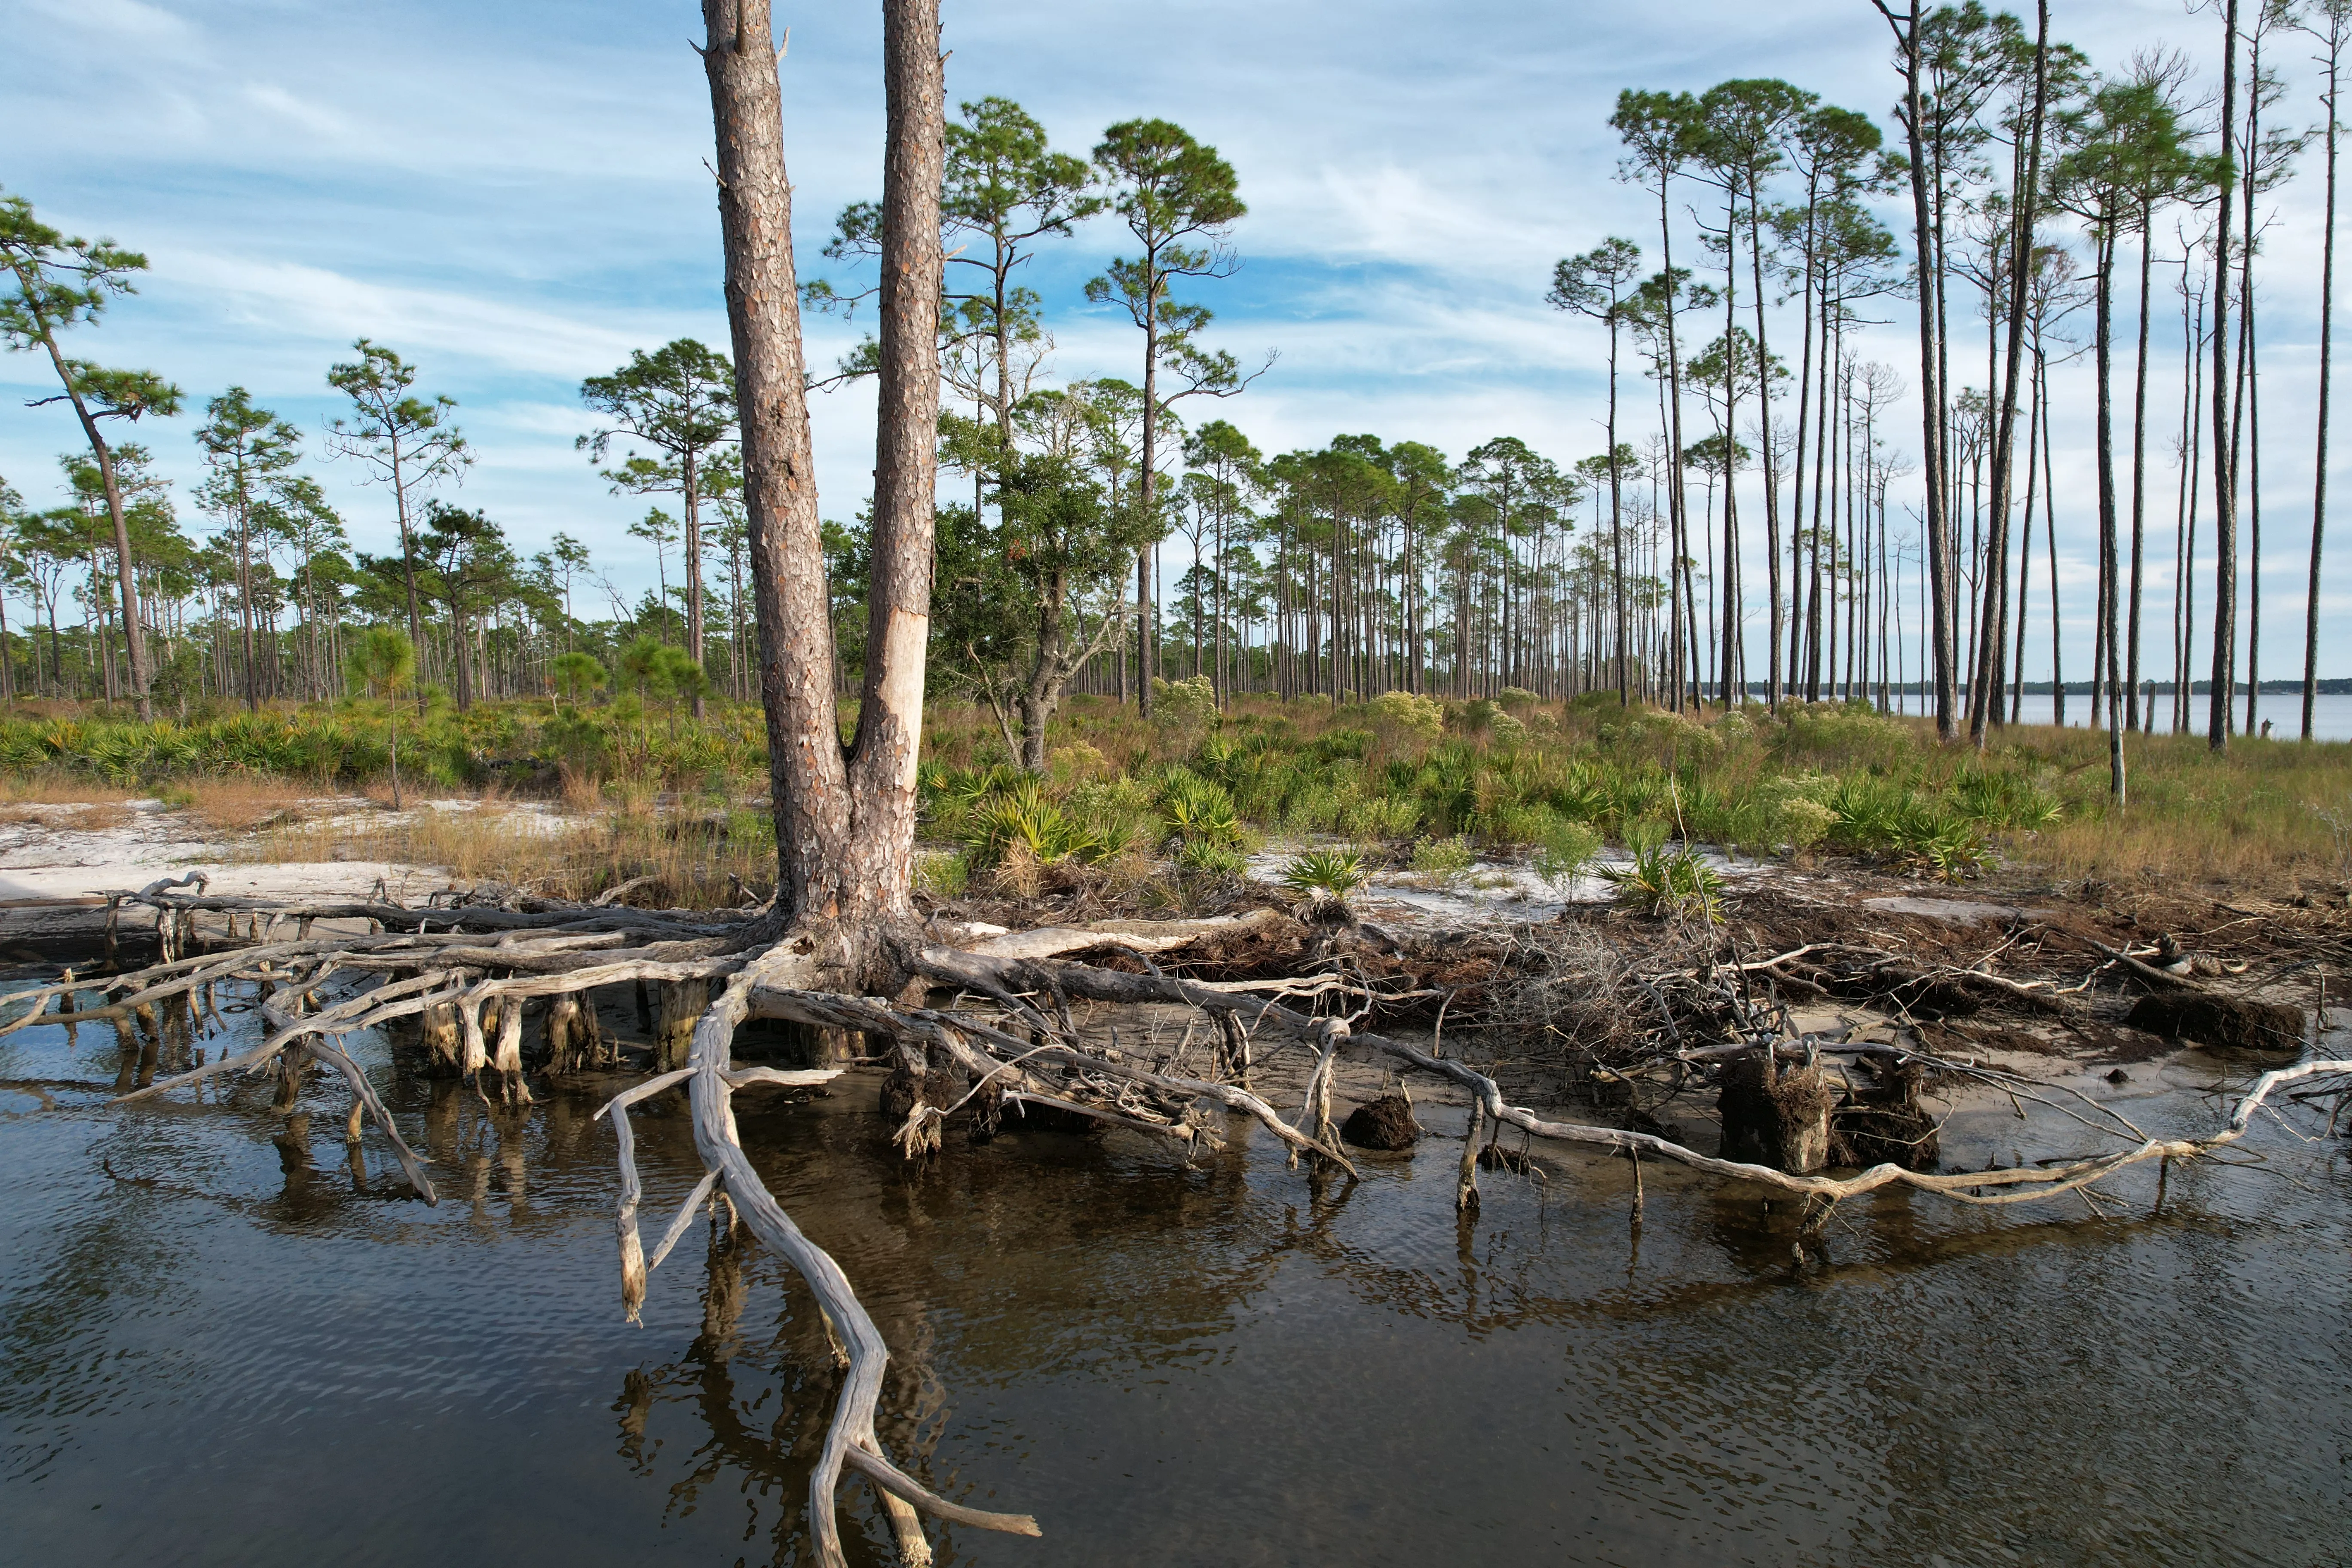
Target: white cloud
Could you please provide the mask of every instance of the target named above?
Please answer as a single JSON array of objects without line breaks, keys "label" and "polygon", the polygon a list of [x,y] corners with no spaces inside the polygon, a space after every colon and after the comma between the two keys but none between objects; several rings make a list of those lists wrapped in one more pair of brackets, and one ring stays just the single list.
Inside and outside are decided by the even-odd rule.
[{"label": "white cloud", "polygon": [[426,352],[486,361],[507,369],[577,377],[626,359],[630,348],[643,344],[644,336],[573,315],[529,307],[495,295],[369,281],[319,267],[230,254],[188,251],[171,258],[167,278],[209,294],[248,328],[294,331],[309,337],[344,340],[366,336],[412,346],[403,353]]},{"label": "white cloud", "polygon": [[[197,398],[236,382],[315,423],[328,407],[320,373],[362,332],[393,343],[457,396],[482,459],[467,489],[530,539],[561,527],[590,536],[624,574],[638,548],[618,531],[629,516],[572,449],[578,378],[682,332],[723,343],[705,89],[687,40],[691,10],[410,1],[389,9],[25,0],[10,16],[9,180],[56,222],[147,249],[156,268],[142,296],[119,302],[85,352],[163,369]],[[1143,9],[961,3],[949,11],[950,97],[1013,96],[1079,152],[1114,118],[1165,114],[1213,141],[1237,167],[1251,211],[1236,234],[1243,272],[1192,293],[1220,314],[1212,339],[1252,364],[1275,347],[1281,363],[1241,400],[1217,406],[1270,451],[1363,429],[1457,452],[1496,433],[1520,433],[1564,461],[1597,448],[1601,333],[1541,305],[1551,260],[1620,233],[1651,247],[1654,211],[1613,176],[1619,150],[1605,121],[1622,87],[1701,88],[1722,77],[1780,74],[1885,122],[1895,92],[1884,24],[1855,0],[1803,0],[1776,8],[1701,0],[1670,9],[1367,1],[1342,13],[1301,0],[1199,0],[1137,47]],[[2263,263],[2265,585],[2294,606],[2308,516],[2319,188],[2312,173],[2283,190]],[[868,10],[819,8],[795,17],[784,113],[805,258],[837,208],[879,186],[878,21]],[[1105,221],[1040,258],[1059,375],[1135,374],[1137,333],[1076,300],[1077,285],[1127,237]],[[2058,23],[2102,65],[2161,39],[2209,58],[2219,24],[2168,0],[2113,0]],[[2057,368],[2061,565],[2084,571],[2093,495],[2085,366]],[[853,511],[873,462],[870,390],[821,398],[812,413],[827,512]],[[51,409],[0,416],[0,470],[37,489],[74,433]],[[2179,399],[2176,302],[2160,295],[2151,400],[2167,437]],[[1854,347],[1900,369],[1915,357],[1906,304],[1889,299]],[[2169,590],[2172,479],[2159,440],[2152,474],[2151,552]],[[2288,79],[2282,124],[2316,114],[2300,47],[2277,55]],[[176,477],[194,471],[184,424],[142,431]],[[826,320],[810,323],[811,363],[827,364],[857,333]],[[1885,428],[1916,450],[1916,412],[1896,409]],[[1646,409],[1648,384],[1628,374],[1626,396]],[[1981,381],[1962,337],[1960,377]]]}]

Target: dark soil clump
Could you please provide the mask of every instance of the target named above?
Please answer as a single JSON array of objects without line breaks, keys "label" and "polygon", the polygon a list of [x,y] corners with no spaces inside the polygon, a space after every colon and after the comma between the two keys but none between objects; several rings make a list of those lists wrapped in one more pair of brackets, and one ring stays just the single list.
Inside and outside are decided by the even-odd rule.
[{"label": "dark soil clump", "polygon": [[1357,1107],[1345,1121],[1339,1134],[1346,1142],[1359,1147],[1385,1151],[1400,1151],[1412,1148],[1423,1131],[1413,1116],[1410,1100],[1401,1094],[1388,1094]]},{"label": "dark soil clump", "polygon": [[1938,1124],[1917,1102],[1927,1071],[1923,1063],[1874,1055],[1864,1060],[1876,1074],[1872,1087],[1850,1098],[1832,1113],[1831,1163],[1860,1169],[1890,1163],[1906,1170],[1922,1171],[1935,1168],[1939,1155]]},{"label": "dark soil clump", "polygon": [[2191,1042],[2216,1050],[2259,1055],[2294,1057],[2302,1053],[2304,1016],[2299,1009],[2284,1005],[2202,993],[2148,994],[2136,1002],[2125,1021],[2130,1026],[2166,1037]]}]

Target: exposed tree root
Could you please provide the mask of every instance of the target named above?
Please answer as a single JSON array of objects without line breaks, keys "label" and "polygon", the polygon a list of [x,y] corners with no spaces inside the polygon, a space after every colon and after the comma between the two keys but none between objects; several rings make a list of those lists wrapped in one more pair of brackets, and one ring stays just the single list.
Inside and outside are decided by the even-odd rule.
[{"label": "exposed tree root", "polygon": [[[1331,1119],[1332,1079],[1343,1050],[1454,1083],[1472,1102],[1456,1205],[1475,1213],[1480,1140],[1510,1126],[1531,1137],[1660,1162],[1824,1204],[1898,1186],[1970,1205],[2013,1205],[2082,1188],[2138,1163],[2201,1157],[2239,1140],[2281,1085],[2352,1075],[2352,1060],[2315,1060],[2265,1073],[2240,1098],[2224,1127],[2203,1138],[2151,1138],[2110,1110],[2091,1126],[2122,1145],[2087,1159],[1982,1172],[1933,1173],[1892,1159],[1849,1175],[1805,1174],[1705,1153],[1654,1132],[1550,1120],[1508,1101],[1494,1078],[1437,1050],[1355,1026],[1384,994],[1367,982],[1326,974],[1269,988],[1171,976],[1153,961],[1198,942],[1227,942],[1245,921],[1143,922],[987,939],[971,946],[886,939],[900,973],[959,994],[959,1005],[941,1009],[845,994],[842,934],[812,929],[780,939],[753,920],[584,909],[412,910],[388,904],[275,905],[153,887],[122,900],[157,910],[166,958],[147,970],[107,979],[113,999],[79,1012],[44,1011],[89,983],[46,985],[1,998],[0,1034],[30,1023],[120,1019],[157,1000],[244,983],[259,989],[266,1036],[254,1048],[120,1096],[136,1101],[231,1071],[256,1072],[294,1053],[340,1072],[362,1112],[383,1130],[418,1194],[434,1201],[431,1181],[358,1067],[334,1042],[343,1035],[446,1007],[455,1011],[465,1074],[518,1102],[525,1098],[524,1004],[572,999],[549,1010],[549,1048],[560,1057],[585,992],[617,985],[717,989],[693,1020],[684,1065],[648,1078],[610,1100],[621,1183],[615,1218],[625,1310],[635,1319],[647,1282],[702,1205],[720,1200],[809,1284],[845,1358],[845,1384],[810,1482],[810,1523],[821,1563],[844,1562],[835,1501],[845,1472],[863,1476],[882,1498],[907,1556],[924,1552],[916,1513],[1007,1533],[1037,1534],[1031,1516],[972,1510],[933,1494],[890,1462],[875,1431],[888,1347],[837,1263],[803,1234],[770,1194],[740,1144],[732,1097],[743,1088],[822,1084],[840,1070],[735,1066],[736,1031],[751,1018],[778,1018],[887,1043],[920,1090],[895,1116],[897,1139],[910,1155],[932,1151],[948,1119],[1034,1106],[1167,1139],[1189,1152],[1217,1141],[1204,1101],[1252,1118],[1299,1159],[1353,1174]],[[703,1177],[646,1256],[629,1106],[683,1084]],[[1177,1006],[1211,1026],[1208,1076],[1180,1070],[1186,1048],[1154,1062],[1081,1032],[1071,1003]],[[1291,1120],[1244,1081],[1251,1062],[1291,1045],[1313,1053],[1301,1100]],[[1733,989],[1738,1043],[1675,1052],[1677,1071],[1783,1048]],[[197,911],[247,917],[238,946],[198,954]],[[282,924],[363,918],[385,929],[367,934],[272,940]],[[1107,948],[1129,953],[1144,973],[1071,961],[1063,954]],[[1811,951],[1722,967],[1720,984],[1792,963]],[[1347,1020],[1286,1006],[1286,1001],[1361,1003]],[[2000,1073],[1898,1051],[1890,1058],[2000,1079]],[[337,977],[373,983],[340,1001],[314,1000]]]}]

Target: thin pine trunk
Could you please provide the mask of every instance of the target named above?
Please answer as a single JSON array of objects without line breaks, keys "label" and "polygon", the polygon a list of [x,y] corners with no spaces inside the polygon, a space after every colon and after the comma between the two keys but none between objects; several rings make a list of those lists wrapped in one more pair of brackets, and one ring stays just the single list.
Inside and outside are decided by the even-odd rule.
[{"label": "thin pine trunk", "polygon": [[2227,750],[2235,683],[2237,525],[2228,312],[2231,286],[2231,209],[2237,171],[2233,141],[2239,0],[2224,0],[2223,82],[2220,114],[2222,151],[2216,217],[2211,402],[2214,465],[2216,574],[2211,685],[2209,700],[2208,743],[2214,752]]},{"label": "thin pine trunk", "polygon": [[2340,33],[2331,36],[2326,68],[2325,154],[2325,207],[2313,523],[2306,589],[2306,643],[2301,707],[2300,738],[2308,742],[2314,736],[2322,556],[2326,519],[2332,360],[2332,314],[2337,181],[2339,66],[2341,52]]}]

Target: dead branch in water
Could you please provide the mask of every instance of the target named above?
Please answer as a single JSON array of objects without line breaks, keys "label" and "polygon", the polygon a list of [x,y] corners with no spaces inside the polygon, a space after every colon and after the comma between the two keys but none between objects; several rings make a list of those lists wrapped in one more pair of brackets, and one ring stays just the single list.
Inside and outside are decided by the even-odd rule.
[{"label": "dead branch in water", "polygon": [[[2082,1190],[2137,1163],[2207,1156],[2239,1141],[2282,1085],[2352,1079],[2352,1060],[2313,1060],[2264,1072],[2238,1100],[2224,1125],[2201,1138],[2150,1138],[2129,1124],[2097,1127],[2123,1145],[2086,1158],[1983,1172],[1935,1173],[1883,1163],[1847,1175],[1803,1173],[1705,1153],[1659,1133],[1549,1119],[1509,1101],[1496,1079],[1461,1059],[1362,1026],[1370,1009],[1445,988],[1370,979],[1336,957],[1325,972],[1280,981],[1195,979],[1166,972],[1190,948],[1273,929],[1263,918],[1129,923],[981,937],[943,926],[898,948],[910,975],[958,994],[958,1005],[937,1008],[844,993],[821,939],[778,940],[755,918],[567,907],[413,910],[373,901],[302,906],[151,888],[121,900],[156,909],[167,956],[138,973],[37,987],[0,999],[0,1027],[125,1016],[154,1000],[238,983],[262,990],[263,1040],[251,1049],[121,1096],[136,1101],[227,1073],[263,1070],[291,1051],[334,1068],[352,1089],[354,1110],[382,1129],[418,1194],[433,1201],[430,1178],[340,1038],[404,1018],[442,1019],[456,1070],[517,1104],[526,1101],[525,1006],[617,985],[716,988],[693,1021],[685,1059],[610,1100],[620,1184],[614,1216],[625,1311],[636,1315],[648,1280],[704,1204],[725,1199],[754,1236],[790,1263],[813,1290],[847,1360],[845,1381],[811,1484],[819,1559],[840,1562],[834,1500],[845,1472],[862,1475],[885,1497],[907,1553],[920,1541],[913,1511],[990,1530],[1036,1534],[1032,1517],[972,1510],[933,1494],[890,1462],[875,1433],[887,1347],[842,1268],[776,1204],[740,1144],[732,1102],[739,1089],[821,1084],[840,1071],[735,1065],[736,1031],[751,1018],[779,1018],[887,1043],[915,1078],[943,1072],[957,1088],[931,1101],[918,1094],[896,1133],[910,1155],[936,1148],[941,1124],[1030,1110],[1125,1128],[1194,1150],[1217,1141],[1203,1103],[1250,1118],[1309,1163],[1353,1173],[1331,1126],[1331,1081],[1343,1050],[1448,1081],[1469,1097],[1472,1131],[1455,1203],[1475,1213],[1478,1136],[1502,1130],[1829,1203],[1894,1186],[1971,1205],[2003,1205]],[[1776,978],[1842,944],[1815,942],[1733,967],[1685,952],[1664,973],[1589,954],[1599,1001],[1655,1016],[1674,1048],[1643,1058],[1684,1073],[1791,1046],[1774,1005],[1732,989],[1752,976]],[[683,1085],[703,1176],[646,1256],[629,1106]],[[1186,1051],[1143,1062],[1076,1027],[1072,1003],[1181,1008],[1222,1042],[1203,1073],[1181,1069]],[[1246,1083],[1252,1041],[1312,1052],[1304,1094],[1289,1115]],[[1574,974],[1554,963],[1550,1019],[1591,1018],[1593,1001],[1566,994]],[[366,919],[383,930],[326,938],[306,933],[320,919]],[[99,983],[110,990],[104,1005],[55,1014],[46,1008]],[[1731,1046],[1685,1045],[1675,1015],[1703,1025]],[[194,924],[199,912],[243,921],[243,933],[214,938]],[[2001,1079],[1990,1069],[1914,1052],[1908,1058],[1941,1069]],[[1143,973],[1071,959],[1088,951],[1124,953]],[[1883,976],[1887,955],[1854,948],[1852,958]],[[341,999],[312,1001],[333,982],[362,987]],[[1358,1008],[1346,1020],[1289,1005]]]}]

